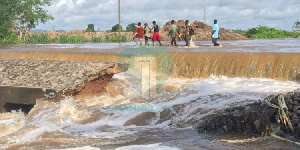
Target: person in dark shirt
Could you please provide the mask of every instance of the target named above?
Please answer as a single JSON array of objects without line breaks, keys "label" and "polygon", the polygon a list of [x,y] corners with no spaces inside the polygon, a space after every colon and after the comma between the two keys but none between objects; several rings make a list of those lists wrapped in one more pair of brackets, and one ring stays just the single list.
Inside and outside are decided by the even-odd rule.
[{"label": "person in dark shirt", "polygon": [[186,43],[186,46],[190,46],[190,42],[191,38],[190,31],[191,25],[189,24],[189,20],[186,20],[185,22],[185,26],[184,39]]},{"label": "person in dark shirt", "polygon": [[154,41],[158,41],[161,47],[162,45],[160,40],[159,29],[159,28],[155,21],[153,21],[153,28],[152,26],[151,31],[153,29],[154,30],[153,39],[152,37],[153,45],[154,47]]}]

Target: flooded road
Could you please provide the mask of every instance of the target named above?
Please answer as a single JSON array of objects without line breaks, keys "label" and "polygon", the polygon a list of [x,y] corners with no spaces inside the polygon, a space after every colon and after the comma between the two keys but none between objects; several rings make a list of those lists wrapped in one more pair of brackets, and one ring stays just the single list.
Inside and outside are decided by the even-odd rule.
[{"label": "flooded road", "polygon": [[195,42],[197,47],[192,48],[148,47],[137,47],[133,43],[115,44],[26,45],[19,45],[7,46],[0,48],[0,58],[27,59],[40,59],[82,61],[100,61],[129,63],[131,67],[127,72],[115,75],[106,88],[107,92],[100,96],[85,97],[81,98],[69,97],[59,102],[45,102],[35,105],[28,115],[20,111],[9,112],[0,114],[0,149],[86,149],[90,150],[99,149],[116,149],[120,150],[137,149],[190,149],[194,150],[203,149],[299,149],[298,145],[272,138],[255,135],[198,133],[196,127],[203,117],[212,114],[216,114],[226,108],[257,102],[272,94],[285,93],[300,88],[300,40],[296,39],[289,39],[285,40],[260,40],[238,41],[221,41],[222,48],[210,47],[211,42]]},{"label": "flooded road", "polygon": [[[173,52],[193,52],[197,53],[206,52],[217,52],[240,53],[300,53],[299,46],[300,48],[300,39],[279,39],[275,40],[255,40],[233,41],[219,41],[223,48],[216,47],[212,47],[212,43],[209,41],[194,41],[196,47],[188,48],[169,48],[169,42],[163,42],[164,47],[169,49]],[[120,45],[117,43],[88,44],[49,44],[27,45],[21,45],[5,46],[0,49],[0,53],[9,52],[21,53],[28,52],[63,52],[86,53],[120,53],[124,49],[130,47],[140,47],[132,42],[127,43],[123,43]],[[182,42],[178,42],[178,45],[184,45],[184,42],[180,41]]]}]

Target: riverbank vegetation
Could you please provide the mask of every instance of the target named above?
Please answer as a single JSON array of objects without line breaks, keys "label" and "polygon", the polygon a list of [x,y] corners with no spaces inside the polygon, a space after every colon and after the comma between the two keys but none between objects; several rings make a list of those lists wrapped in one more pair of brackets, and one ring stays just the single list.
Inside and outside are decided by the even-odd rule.
[{"label": "riverbank vegetation", "polygon": [[260,26],[256,28],[252,28],[247,30],[233,30],[233,31],[242,35],[248,38],[253,39],[263,39],[286,38],[300,38],[300,33],[296,32],[291,32],[274,28],[269,27],[265,26]]},{"label": "riverbank vegetation", "polygon": [[[48,12],[48,11],[44,9],[47,6],[52,6],[52,0],[1,0],[0,3],[0,43],[9,44],[24,43],[28,42],[25,40],[26,32],[31,30],[35,28],[39,23],[45,23],[49,21],[55,19]],[[34,38],[29,40],[33,40],[37,37],[32,37]],[[45,38],[44,36],[40,38]]]},{"label": "riverbank vegetation", "polygon": [[27,36],[25,42],[27,44],[48,44],[52,43],[63,44],[75,44],[94,43],[110,43],[119,42],[120,39],[122,43],[123,42],[127,42],[129,41],[127,37],[125,36],[106,36],[105,38],[97,37],[93,37],[90,39],[86,38],[82,36],[68,36],[64,35],[60,36],[60,38],[56,40],[51,39],[49,35],[47,34],[42,34],[38,35],[35,35]]}]

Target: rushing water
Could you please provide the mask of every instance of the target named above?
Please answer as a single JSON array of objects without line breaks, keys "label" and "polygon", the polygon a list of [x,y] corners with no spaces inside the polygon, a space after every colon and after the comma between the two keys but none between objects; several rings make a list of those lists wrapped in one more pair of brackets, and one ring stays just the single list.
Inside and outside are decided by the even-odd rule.
[{"label": "rushing water", "polygon": [[[87,146],[111,149],[128,145],[139,145],[138,148],[149,147],[155,148],[162,147],[169,147],[183,149],[198,149],[198,147],[212,149],[233,149],[231,148],[243,149],[246,147],[259,148],[264,149],[266,145],[270,148],[281,148],[288,147],[293,148],[296,146],[275,139],[258,137],[235,135],[218,136],[216,135],[199,135],[193,127],[197,125],[193,121],[199,121],[206,115],[219,112],[218,110],[234,106],[242,105],[262,99],[270,94],[274,94],[291,91],[300,86],[300,84],[295,82],[286,82],[267,79],[252,79],[217,77],[212,76],[206,79],[170,79],[160,91],[149,101],[132,88],[134,85],[126,80],[123,75],[116,75],[113,79],[109,86],[108,94],[98,97],[84,98],[77,100],[69,97],[62,101],[57,103],[47,102],[35,105],[32,111],[26,116],[21,112],[4,113],[0,115],[0,142],[1,148],[19,149],[18,148],[48,149],[78,147],[82,147]],[[129,106],[136,106],[136,109]],[[122,108],[114,106],[122,106]]]},{"label": "rushing water", "polygon": [[[36,104],[28,115],[18,111],[0,114],[0,149],[116,149],[120,150],[135,149],[149,150],[156,149],[263,149],[300,149],[296,145],[269,137],[234,134],[199,134],[195,128],[202,118],[211,114],[216,113],[225,108],[256,102],[271,94],[275,94],[289,92],[300,88],[297,77],[300,73],[299,40],[255,40],[253,41],[223,42],[224,48],[210,48],[206,42],[195,42],[199,48],[186,49],[180,48],[176,49],[170,48],[171,55],[159,55],[157,61],[158,65],[164,67],[163,71],[155,67],[149,69],[149,74],[160,76],[160,71],[165,72],[171,67],[168,78],[164,78],[164,82],[160,82],[154,89],[149,89],[149,95],[144,93],[141,83],[145,81],[135,74],[136,69],[130,70],[126,73],[115,75],[107,87],[107,93],[100,96],[89,97],[76,99],[70,96],[59,102],[43,102]],[[85,45],[39,45],[31,46],[25,45],[0,49],[0,58],[52,59],[57,60],[92,61],[105,61],[118,62],[124,49],[131,47],[130,43],[120,46],[113,44]],[[157,82],[149,76],[149,86]],[[171,62],[168,56],[172,58],[172,66],[165,66]],[[133,55],[140,49],[130,51]],[[134,62],[132,66],[138,66]]]}]

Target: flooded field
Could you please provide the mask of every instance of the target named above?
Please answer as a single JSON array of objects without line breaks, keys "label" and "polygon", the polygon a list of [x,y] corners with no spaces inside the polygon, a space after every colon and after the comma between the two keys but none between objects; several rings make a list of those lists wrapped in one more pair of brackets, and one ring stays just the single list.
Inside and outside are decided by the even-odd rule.
[{"label": "flooded field", "polygon": [[205,133],[198,134],[196,127],[203,117],[211,114],[218,113],[223,109],[231,107],[244,105],[262,100],[269,95],[289,92],[300,88],[300,39],[288,39],[284,40],[259,40],[237,41],[221,41],[222,48],[211,47],[211,42],[195,42],[196,47],[190,48],[170,48],[166,42],[164,47],[144,47],[135,46],[134,43],[110,44],[22,45],[5,46],[0,48],[0,59],[38,59],[76,61],[111,62],[128,63],[131,67],[127,72],[114,75],[111,81],[106,88],[106,92],[101,95],[77,98],[70,96],[59,102],[43,102],[38,104],[27,114],[18,110],[0,114],[0,149],[116,149],[120,150],[137,149],[190,149],[194,150],[203,149],[299,149],[298,145],[270,137],[262,137],[258,135],[217,133],[219,134]]}]

